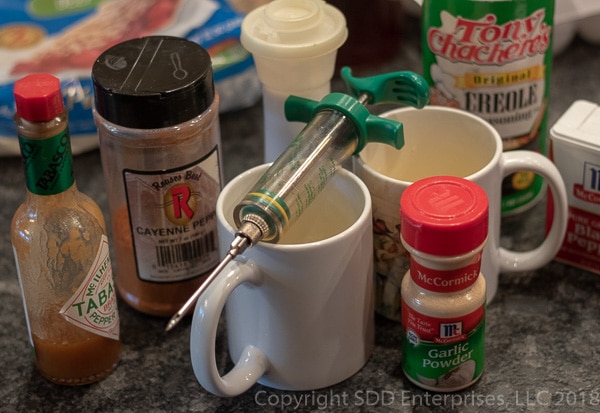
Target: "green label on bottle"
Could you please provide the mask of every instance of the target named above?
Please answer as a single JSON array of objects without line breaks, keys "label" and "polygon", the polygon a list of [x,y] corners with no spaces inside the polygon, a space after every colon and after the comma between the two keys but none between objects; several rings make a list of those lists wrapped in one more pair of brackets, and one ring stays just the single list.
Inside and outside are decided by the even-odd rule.
[{"label": "green label on bottle", "polygon": [[19,135],[19,141],[21,152],[25,167],[26,183],[28,190],[37,195],[54,195],[65,191],[73,184],[74,180],[72,165],[72,156],[70,143],[70,139],[67,129],[61,133],[53,137],[46,139],[29,139]]},{"label": "green label on bottle", "polygon": [[403,350],[402,366],[407,377],[413,382],[424,388],[435,391],[454,391],[462,389],[470,385],[478,379],[483,372],[485,356],[485,310],[483,306],[468,314],[459,317],[445,318],[432,317],[421,313],[410,307],[402,300]]}]

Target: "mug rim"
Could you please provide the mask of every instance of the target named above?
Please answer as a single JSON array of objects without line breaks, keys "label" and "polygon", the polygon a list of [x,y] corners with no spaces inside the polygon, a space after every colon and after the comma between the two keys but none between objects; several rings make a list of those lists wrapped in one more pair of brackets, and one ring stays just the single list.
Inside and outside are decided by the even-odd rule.
[{"label": "mug rim", "polygon": [[[480,177],[485,175],[498,163],[503,152],[503,148],[502,139],[499,133],[491,124],[480,117],[472,114],[462,109],[440,106],[429,105],[420,109],[412,107],[408,107],[396,108],[382,113],[377,116],[387,118],[391,118],[403,122],[394,115],[398,113],[422,111],[433,112],[449,112],[479,124],[487,129],[494,140],[496,145],[496,149],[491,159],[481,168],[475,172],[462,178],[473,181],[478,181]],[[361,167],[371,175],[378,179],[393,185],[399,185],[407,186],[415,182],[393,178],[371,167],[363,158],[360,153],[354,157],[359,162]]]},{"label": "mug rim", "polygon": [[[353,222],[346,228],[342,231],[332,236],[323,239],[302,243],[289,244],[277,243],[259,242],[260,247],[269,250],[273,249],[282,250],[293,250],[319,248],[326,244],[338,242],[340,238],[344,238],[354,232],[358,232],[364,221],[371,221],[371,217],[372,203],[369,190],[366,185],[357,175],[341,167],[331,179],[336,179],[336,175],[347,180],[357,186],[363,198],[363,206],[361,212]],[[219,194],[216,205],[216,212],[217,220],[229,233],[234,234],[236,230],[231,224],[229,219],[225,218],[224,209],[226,201],[226,196],[237,183],[249,176],[267,169],[272,163],[264,163],[246,170],[235,177],[228,183],[225,186]]]}]

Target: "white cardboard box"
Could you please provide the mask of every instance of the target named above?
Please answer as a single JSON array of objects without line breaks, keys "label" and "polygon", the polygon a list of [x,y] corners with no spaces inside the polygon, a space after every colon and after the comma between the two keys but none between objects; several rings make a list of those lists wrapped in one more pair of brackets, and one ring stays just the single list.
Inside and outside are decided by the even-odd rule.
[{"label": "white cardboard box", "polygon": [[[569,215],[566,235],[561,248],[556,257],[556,261],[561,261],[600,274],[600,108],[597,104],[579,99],[571,105],[550,130],[550,156],[560,172],[565,182],[568,197]],[[550,201],[549,208],[553,207]]]}]

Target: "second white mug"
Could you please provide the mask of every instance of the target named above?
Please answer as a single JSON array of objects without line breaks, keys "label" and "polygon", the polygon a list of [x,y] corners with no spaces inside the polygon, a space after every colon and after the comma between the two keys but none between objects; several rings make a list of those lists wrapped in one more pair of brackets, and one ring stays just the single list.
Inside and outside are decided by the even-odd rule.
[{"label": "second white mug", "polygon": [[[373,204],[376,305],[377,312],[391,319],[400,320],[400,282],[408,267],[408,255],[400,242],[399,200],[402,193],[410,184],[421,178],[439,175],[450,175],[466,178],[480,185],[489,197],[489,236],[482,259],[482,269],[487,285],[487,301],[491,302],[497,290],[499,273],[531,270],[541,267],[553,259],[561,245],[565,233],[567,220],[567,197],[563,179],[554,164],[546,157],[536,152],[525,150],[503,151],[501,136],[491,125],[482,119],[463,110],[438,106],[428,106],[422,109],[404,108],[390,111],[381,115],[404,123],[405,145],[400,151],[386,145],[375,143],[368,144],[353,161],[354,172],[365,182],[371,194]],[[532,171],[542,176],[550,187],[555,207],[551,228],[541,245],[529,251],[513,251],[500,246],[501,224],[501,186],[504,177],[523,170]]]}]

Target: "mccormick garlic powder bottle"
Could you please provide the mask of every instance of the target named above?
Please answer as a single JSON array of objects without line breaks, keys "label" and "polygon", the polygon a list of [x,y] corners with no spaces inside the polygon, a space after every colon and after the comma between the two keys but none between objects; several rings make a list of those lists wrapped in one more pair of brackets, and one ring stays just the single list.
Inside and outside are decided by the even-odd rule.
[{"label": "mccormick garlic powder bottle", "polygon": [[454,177],[433,177],[420,180],[408,187],[401,197],[401,240],[410,255],[410,267],[401,284],[403,341],[402,362],[404,373],[411,382],[427,390],[443,392],[457,391],[473,384],[483,374],[485,355],[485,307],[486,289],[484,276],[480,272],[481,257],[488,230],[488,201],[485,191],[471,181]]}]

